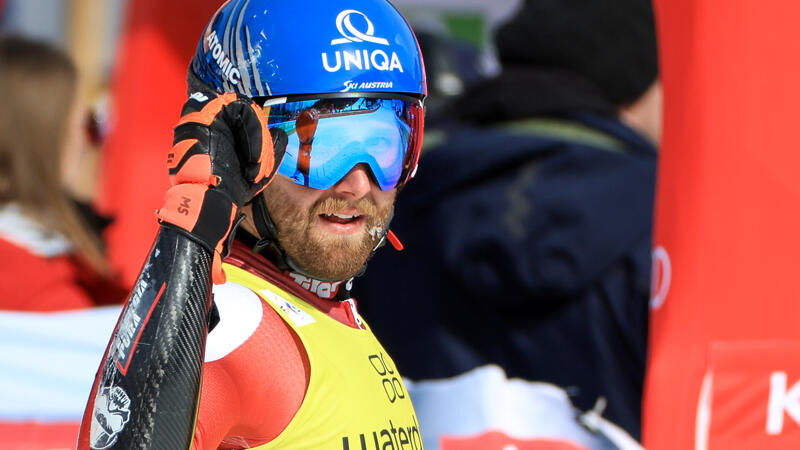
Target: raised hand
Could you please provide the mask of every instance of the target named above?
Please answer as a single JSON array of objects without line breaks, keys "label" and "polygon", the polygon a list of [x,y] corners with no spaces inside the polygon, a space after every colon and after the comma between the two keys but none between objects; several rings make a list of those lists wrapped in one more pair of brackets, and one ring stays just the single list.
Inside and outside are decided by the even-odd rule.
[{"label": "raised hand", "polygon": [[212,276],[214,283],[224,283],[224,273],[221,268],[221,258],[227,239],[239,217],[241,207],[264,189],[272,179],[283,156],[287,140],[286,135],[279,131],[271,135],[266,125],[267,118],[263,110],[247,97],[233,93],[220,94],[196,92],[184,104],[182,116],[175,129],[173,146],[166,159],[172,184],[165,197],[165,205],[156,213],[162,224],[169,224],[185,231],[193,238],[213,253]]}]

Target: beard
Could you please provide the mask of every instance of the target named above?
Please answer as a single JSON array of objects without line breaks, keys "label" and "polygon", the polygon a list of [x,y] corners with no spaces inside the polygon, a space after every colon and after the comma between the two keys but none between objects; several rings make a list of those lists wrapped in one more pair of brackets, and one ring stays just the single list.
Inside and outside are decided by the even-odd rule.
[{"label": "beard", "polygon": [[[278,230],[277,240],[285,252],[305,272],[315,278],[326,280],[343,280],[353,277],[365,263],[383,235],[392,211],[392,203],[380,208],[370,199],[365,197],[355,202],[333,197],[323,198],[313,204],[310,210],[300,210],[274,182],[264,193],[268,210]],[[353,206],[364,219],[363,229],[356,233],[344,235],[331,234],[323,231],[317,226],[320,215],[333,213]]]}]

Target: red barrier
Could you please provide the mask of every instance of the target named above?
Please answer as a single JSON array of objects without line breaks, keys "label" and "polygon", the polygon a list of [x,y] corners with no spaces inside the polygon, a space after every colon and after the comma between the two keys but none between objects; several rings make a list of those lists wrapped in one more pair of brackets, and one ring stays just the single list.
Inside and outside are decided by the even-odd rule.
[{"label": "red barrier", "polygon": [[586,447],[563,440],[547,439],[543,438],[537,439],[524,439],[511,437],[500,431],[490,431],[477,436],[467,437],[460,436],[456,437],[445,436],[441,437],[439,443],[441,450],[481,450],[492,449],[537,450],[587,450]]},{"label": "red barrier", "polygon": [[78,422],[0,422],[0,450],[61,450],[74,449],[77,441],[79,426]]},{"label": "red barrier", "polygon": [[107,235],[111,263],[123,272],[124,279],[132,284],[150,247],[157,228],[154,211],[162,205],[164,195],[169,185],[165,158],[172,145],[172,130],[179,117],[181,107],[186,98],[186,71],[207,22],[223,0],[200,0],[189,2],[175,2],[156,0],[137,0],[129,4],[125,29],[117,54],[112,89],[112,128],[104,154],[100,209],[116,218]]},{"label": "red barrier", "polygon": [[[797,37],[800,2],[781,0],[767,4],[753,0],[738,2],[703,0],[656,0],[665,102],[664,135],[659,171],[655,239],[658,272],[652,312],[649,366],[644,405],[644,445],[649,449],[723,448],[727,450],[800,448],[800,414],[793,415],[794,387],[800,378],[797,351],[791,349],[799,340],[800,284],[796,283],[800,248],[800,196],[797,110],[800,106],[800,41]],[[778,434],[768,434],[772,375],[786,373],[784,400],[785,420]],[[708,373],[715,379],[704,406],[698,410],[703,379]],[[760,358],[759,351],[769,352],[772,358]]]}]

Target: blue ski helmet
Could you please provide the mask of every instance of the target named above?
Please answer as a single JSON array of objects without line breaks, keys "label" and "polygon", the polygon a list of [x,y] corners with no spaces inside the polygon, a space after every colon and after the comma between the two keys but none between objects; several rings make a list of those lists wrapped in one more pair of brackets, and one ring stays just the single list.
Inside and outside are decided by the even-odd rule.
[{"label": "blue ski helmet", "polygon": [[228,0],[218,10],[207,25],[192,62],[191,69],[200,80],[220,92],[236,92],[252,97],[265,97],[352,92],[406,94],[423,98],[427,93],[423,62],[416,38],[404,17],[387,0],[292,0]]}]

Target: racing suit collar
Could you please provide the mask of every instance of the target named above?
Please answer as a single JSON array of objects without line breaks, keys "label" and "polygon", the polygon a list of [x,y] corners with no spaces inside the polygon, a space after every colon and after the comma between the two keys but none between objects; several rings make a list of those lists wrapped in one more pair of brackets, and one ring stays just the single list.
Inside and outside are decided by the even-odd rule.
[{"label": "racing suit collar", "polygon": [[351,291],[353,283],[353,278],[339,281],[328,281],[320,280],[289,270],[283,270],[262,254],[253,253],[247,242],[236,239],[233,243],[230,254],[225,261],[236,266],[256,273],[280,284],[281,287],[297,295],[299,290],[305,294],[300,297],[306,297],[309,293],[322,300],[343,301],[351,299]]}]

